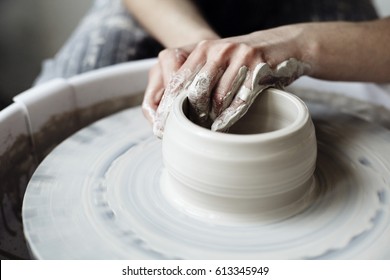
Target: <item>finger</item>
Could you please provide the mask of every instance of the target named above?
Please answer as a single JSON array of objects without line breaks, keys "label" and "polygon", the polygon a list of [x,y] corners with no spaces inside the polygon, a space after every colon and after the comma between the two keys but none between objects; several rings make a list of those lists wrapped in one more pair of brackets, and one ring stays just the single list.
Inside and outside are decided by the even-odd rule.
[{"label": "finger", "polygon": [[145,93],[142,105],[143,112],[146,118],[153,124],[155,120],[156,112],[157,108],[162,98],[163,93],[164,89],[168,82],[168,77],[170,78],[181,66],[185,61],[188,55],[188,53],[181,49],[175,49],[171,50],[163,50],[159,55],[159,63],[153,66],[149,73],[149,79],[147,87]]},{"label": "finger", "polygon": [[265,63],[261,63],[256,66],[253,72],[252,82],[250,88],[248,88],[247,83],[241,86],[240,89],[229,106],[216,118],[211,127],[211,130],[216,131],[224,132],[226,131],[243,116],[244,116],[251,106],[256,98],[262,91],[270,86],[274,80],[273,72],[269,65]]},{"label": "finger", "polygon": [[256,49],[246,44],[241,44],[233,43],[234,48],[230,55],[229,66],[219,81],[214,90],[212,100],[212,109],[210,114],[212,119],[215,120],[230,104],[242,85],[245,85],[247,88],[252,89],[252,77],[253,73],[250,69],[254,70],[256,66],[262,62],[262,57]]},{"label": "finger", "polygon": [[247,87],[243,86],[242,86],[234,99],[228,107],[216,118],[211,127],[212,132],[213,131],[225,132],[240,118],[241,118],[244,111],[245,110],[246,102],[237,96],[240,95],[249,95],[250,91]]},{"label": "finger", "polygon": [[213,121],[220,115],[222,111],[226,109],[231,103],[234,97],[243,83],[246,79],[248,71],[248,69],[246,66],[242,66],[237,70],[236,68],[230,67],[227,69],[219,81],[214,91],[212,98],[212,108],[210,113],[210,117]]},{"label": "finger", "polygon": [[185,62],[180,69],[172,76],[167,85],[157,109],[155,116],[153,128],[153,132],[157,137],[162,138],[165,125],[166,121],[173,106],[174,101],[177,97],[183,90],[186,86],[194,77],[197,71],[197,66],[192,66],[188,67]]},{"label": "finger", "polygon": [[159,63],[162,70],[163,77],[164,83],[167,86],[170,82],[172,78],[176,73],[183,65],[186,61],[189,55],[189,53],[185,51],[181,48],[176,48],[174,49],[166,49],[160,52],[158,57],[159,59]]},{"label": "finger", "polygon": [[161,70],[160,66],[157,62],[157,64],[153,66],[149,72],[149,78],[147,88],[146,88],[142,104],[142,110],[145,116],[149,122],[153,123],[155,119],[155,114],[163,92],[164,87]]},{"label": "finger", "polygon": [[160,102],[157,109],[155,116],[153,127],[153,132],[157,137],[162,138],[163,136],[163,132],[165,125],[167,119],[173,105],[175,99],[181,92],[187,80],[191,75],[191,71],[182,71],[175,74],[171,79],[168,85],[163,94]]},{"label": "finger", "polygon": [[198,44],[188,59],[188,61],[204,61],[204,65],[197,75],[195,77],[192,83],[188,86],[186,90],[189,99],[191,111],[190,114],[193,118],[193,121],[203,126],[209,126],[211,107],[211,96],[214,88],[217,84],[220,78],[224,73],[228,67],[230,58],[237,48],[238,45],[230,42],[216,41],[203,41]]},{"label": "finger", "polygon": [[207,126],[209,116],[211,100],[210,101],[211,92],[214,87],[220,78],[224,70],[224,66],[218,63],[212,62],[206,64],[196,75],[191,83],[186,89],[187,94],[189,101],[191,109],[191,115],[194,119],[193,121],[203,126]]}]

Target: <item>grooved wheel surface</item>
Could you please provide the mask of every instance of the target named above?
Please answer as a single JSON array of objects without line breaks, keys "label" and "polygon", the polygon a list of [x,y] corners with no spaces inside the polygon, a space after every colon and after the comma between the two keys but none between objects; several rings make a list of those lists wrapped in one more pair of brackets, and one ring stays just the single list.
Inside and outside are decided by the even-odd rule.
[{"label": "grooved wheel surface", "polygon": [[316,185],[316,197],[311,205],[302,212],[288,219],[275,223],[267,224],[256,222],[221,225],[198,219],[171,205],[160,186],[163,164],[161,154],[161,142],[152,135],[150,126],[144,119],[139,107],[123,111],[99,121],[80,131],[59,145],[41,164],[30,181],[24,200],[23,219],[25,234],[33,255],[37,258],[48,259],[348,259],[356,258],[369,259],[390,258],[390,132],[383,127],[339,112],[317,113],[325,111],[323,104],[308,103],[316,129],[318,146],[317,169],[315,173]]}]

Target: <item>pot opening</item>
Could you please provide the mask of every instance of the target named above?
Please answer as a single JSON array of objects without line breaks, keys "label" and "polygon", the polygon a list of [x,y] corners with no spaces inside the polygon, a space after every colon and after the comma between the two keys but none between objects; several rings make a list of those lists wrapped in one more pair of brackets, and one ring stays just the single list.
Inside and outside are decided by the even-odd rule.
[{"label": "pot opening", "polygon": [[[249,109],[247,113],[231,127],[227,133],[232,134],[239,134],[243,135],[254,134],[259,134],[271,132],[283,129],[289,126],[295,122],[298,116],[298,108],[291,98],[281,94],[265,91],[258,97]],[[186,97],[184,100],[182,109],[184,114],[192,123],[197,124],[191,117],[190,107],[188,99]],[[211,125],[211,122],[204,127],[210,129]]]}]

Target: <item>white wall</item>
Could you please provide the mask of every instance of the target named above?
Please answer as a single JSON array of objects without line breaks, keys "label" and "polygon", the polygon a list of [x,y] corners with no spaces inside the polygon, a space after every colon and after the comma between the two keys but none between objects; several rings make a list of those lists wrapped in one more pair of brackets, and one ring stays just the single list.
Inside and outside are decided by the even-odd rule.
[{"label": "white wall", "polygon": [[388,0],[375,0],[373,1],[377,8],[378,12],[381,17],[388,16],[390,16],[390,1]]},{"label": "white wall", "polygon": [[40,71],[40,67],[42,60],[53,56],[69,36],[89,7],[93,0],[0,0],[0,104],[9,101],[12,96],[23,91],[31,86],[31,84]]}]

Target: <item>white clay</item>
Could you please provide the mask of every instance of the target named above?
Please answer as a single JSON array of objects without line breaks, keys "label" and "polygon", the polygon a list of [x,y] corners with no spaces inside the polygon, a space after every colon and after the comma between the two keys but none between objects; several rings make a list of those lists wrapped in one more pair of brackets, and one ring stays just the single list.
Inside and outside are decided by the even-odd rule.
[{"label": "white clay", "polygon": [[294,215],[308,205],[314,184],[313,175],[316,158],[316,141],[314,129],[306,105],[294,95],[274,89],[268,91],[252,106],[251,111],[229,134],[218,133],[201,127],[193,123],[186,117],[184,112],[189,110],[186,95],[181,95],[176,102],[166,124],[162,147],[164,163],[167,173],[162,183],[167,197],[182,208],[194,208],[197,216],[203,213],[204,218],[211,217],[217,221],[229,224],[233,222],[250,220],[263,221],[272,221],[284,219]]}]

